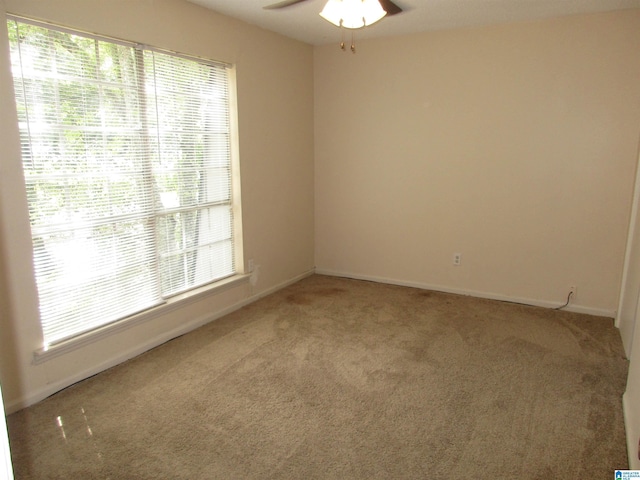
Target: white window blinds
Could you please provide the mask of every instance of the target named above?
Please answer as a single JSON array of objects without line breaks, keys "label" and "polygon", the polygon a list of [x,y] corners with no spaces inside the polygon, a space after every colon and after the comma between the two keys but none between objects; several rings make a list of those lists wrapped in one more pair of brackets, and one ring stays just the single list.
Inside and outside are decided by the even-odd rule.
[{"label": "white window blinds", "polygon": [[46,347],[162,303],[166,297],[234,274],[229,92],[227,67],[184,57],[10,18],[8,22],[23,162],[33,241],[36,281],[39,294],[41,321]]}]

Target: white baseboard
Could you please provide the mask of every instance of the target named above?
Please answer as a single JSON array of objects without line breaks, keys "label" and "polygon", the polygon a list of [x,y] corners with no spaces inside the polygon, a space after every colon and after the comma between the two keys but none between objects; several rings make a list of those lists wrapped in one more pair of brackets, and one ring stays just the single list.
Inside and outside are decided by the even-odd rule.
[{"label": "white baseboard", "polygon": [[245,306],[314,274],[314,270],[310,270],[266,290],[253,294],[245,299],[220,310],[194,319],[185,324],[156,336],[124,352],[119,352],[111,358],[97,365],[92,366],[71,376],[53,382],[31,393],[24,397],[5,404],[6,414],[10,414],[41,401],[59,391],[76,383],[124,362],[173,339],[190,332],[202,326],[225,316]]},{"label": "white baseboard", "polygon": [[[355,279],[415,288],[475,297],[548,308],[557,308],[563,305],[563,303],[518,297],[512,297],[501,294],[477,291],[423,283],[400,280],[384,277],[373,276],[322,269],[316,269],[315,273],[323,275]],[[578,313],[615,318],[615,310],[600,309],[579,305],[572,305],[570,304],[562,310]]]}]

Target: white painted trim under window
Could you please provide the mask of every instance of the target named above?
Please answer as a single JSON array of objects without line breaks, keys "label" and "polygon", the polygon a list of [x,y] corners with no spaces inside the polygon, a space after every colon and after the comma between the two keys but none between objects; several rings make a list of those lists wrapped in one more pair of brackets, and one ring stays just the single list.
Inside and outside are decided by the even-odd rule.
[{"label": "white painted trim under window", "polygon": [[77,349],[111,335],[166,314],[171,311],[201,299],[206,296],[216,294],[244,283],[248,283],[251,275],[245,274],[239,274],[219,281],[172,297],[162,304],[118,321],[108,324],[47,348],[40,348],[34,352],[34,364],[38,364]]}]

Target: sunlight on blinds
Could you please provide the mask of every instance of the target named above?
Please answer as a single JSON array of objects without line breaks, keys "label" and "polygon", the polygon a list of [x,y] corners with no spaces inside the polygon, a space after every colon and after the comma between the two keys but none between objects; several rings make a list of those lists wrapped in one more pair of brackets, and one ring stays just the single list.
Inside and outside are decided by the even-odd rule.
[{"label": "sunlight on blinds", "polygon": [[35,269],[45,347],[158,305],[170,295],[234,274],[228,74],[225,67],[159,52],[11,19],[8,23],[27,194],[32,231]]}]

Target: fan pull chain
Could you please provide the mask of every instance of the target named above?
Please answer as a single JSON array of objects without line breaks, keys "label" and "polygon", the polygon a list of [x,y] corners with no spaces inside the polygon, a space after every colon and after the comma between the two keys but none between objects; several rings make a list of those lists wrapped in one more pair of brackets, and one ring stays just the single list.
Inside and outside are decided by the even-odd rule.
[{"label": "fan pull chain", "polygon": [[[355,30],[351,30],[351,44],[350,48],[351,52],[355,54],[356,53],[355,38]],[[341,39],[340,46],[341,50],[346,51],[346,49],[344,27],[343,28],[341,24]]]}]

